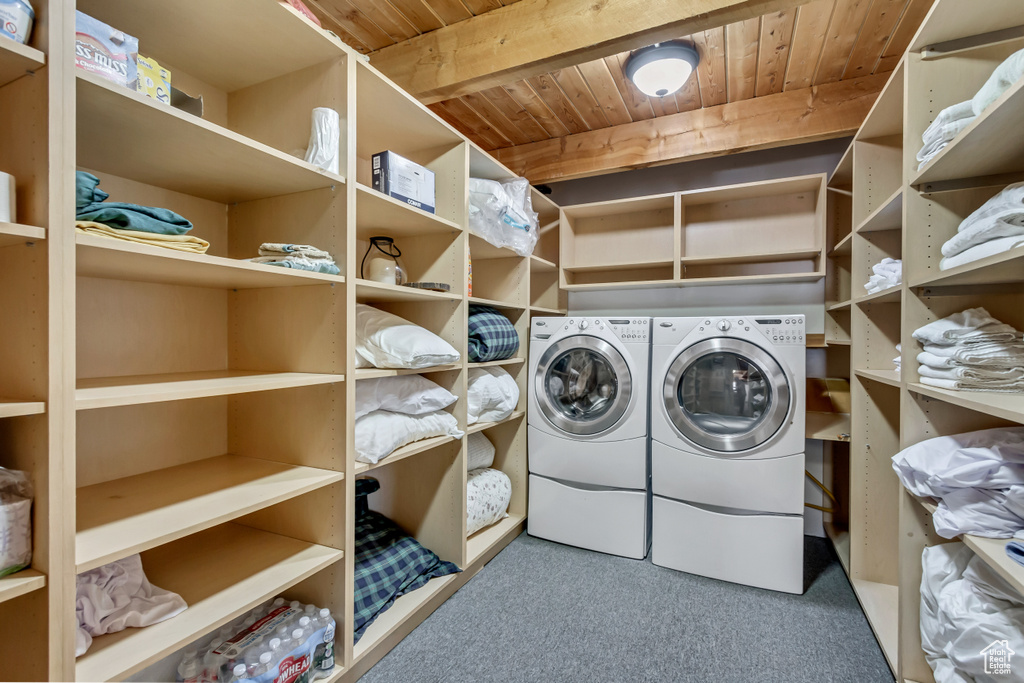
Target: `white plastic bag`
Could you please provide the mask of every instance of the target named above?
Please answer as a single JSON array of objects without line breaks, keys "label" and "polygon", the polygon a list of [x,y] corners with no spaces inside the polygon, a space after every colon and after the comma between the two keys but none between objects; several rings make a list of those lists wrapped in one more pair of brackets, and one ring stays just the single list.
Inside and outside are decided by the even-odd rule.
[{"label": "white plastic bag", "polygon": [[469,188],[469,229],[495,246],[512,248],[518,255],[525,257],[532,253],[538,238],[538,214],[533,211],[529,183],[524,177],[502,182],[470,177]]},{"label": "white plastic bag", "polygon": [[32,556],[32,529],[31,520],[32,486],[25,472],[0,468],[0,577],[20,570],[30,565]]},{"label": "white plastic bag", "polygon": [[338,112],[329,108],[314,108],[312,114],[312,124],[310,140],[305,157],[305,161],[324,170],[337,174],[340,172],[339,146],[340,142],[340,117]]}]

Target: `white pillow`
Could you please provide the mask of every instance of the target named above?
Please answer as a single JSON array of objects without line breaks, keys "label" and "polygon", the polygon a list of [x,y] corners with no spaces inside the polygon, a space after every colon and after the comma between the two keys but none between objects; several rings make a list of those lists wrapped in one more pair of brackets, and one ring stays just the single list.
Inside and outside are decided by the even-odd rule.
[{"label": "white pillow", "polygon": [[357,419],[375,410],[384,410],[411,415],[420,415],[446,408],[458,399],[455,395],[432,381],[419,375],[407,375],[360,380],[356,383],[355,402],[355,418]]},{"label": "white pillow", "polygon": [[370,368],[374,367],[372,364],[356,351],[355,356],[355,369],[366,368]]},{"label": "white pillow", "polygon": [[467,401],[468,405],[468,423],[501,421],[509,417],[515,409],[519,400],[519,388],[514,379],[507,371],[500,367],[488,367],[484,368],[471,368],[468,373]]},{"label": "white pillow", "polygon": [[444,411],[438,411],[417,416],[406,415],[382,410],[376,410],[356,420],[354,434],[355,441],[356,459],[361,462],[375,464],[399,448],[410,443],[435,436],[448,435],[458,438],[463,437],[463,432],[459,430],[455,417]]},{"label": "white pillow", "polygon": [[482,468],[487,468],[493,465],[496,450],[494,446],[483,432],[477,432],[469,435],[467,441],[467,470],[470,471]]},{"label": "white pillow", "polygon": [[493,469],[478,469],[469,472],[467,482],[467,536],[495,523],[508,516],[506,512],[511,499],[512,489],[510,478],[503,472]]},{"label": "white pillow", "polygon": [[458,362],[461,357],[457,350],[436,334],[394,315],[363,304],[357,304],[356,331],[356,352],[377,368],[405,368],[416,369]]}]

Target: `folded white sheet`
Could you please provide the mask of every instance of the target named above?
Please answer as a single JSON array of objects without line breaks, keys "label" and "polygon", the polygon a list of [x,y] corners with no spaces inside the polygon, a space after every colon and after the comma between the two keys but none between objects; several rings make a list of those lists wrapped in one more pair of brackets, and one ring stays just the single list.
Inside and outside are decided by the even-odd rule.
[{"label": "folded white sheet", "polygon": [[991,490],[971,488],[959,489],[944,495],[933,517],[933,525],[936,533],[945,538],[954,538],[961,534],[968,534],[990,538],[1011,538],[1024,527],[1024,518],[1015,513],[1024,501],[1024,486],[1015,486],[1008,489]]},{"label": "folded white sheet", "polygon": [[1024,234],[1020,235],[998,238],[976,245],[954,256],[941,258],[939,266],[941,271],[947,270],[1008,251],[1024,244]]},{"label": "folded white sheet", "polygon": [[942,110],[923,133],[922,138],[923,142],[927,143],[931,141],[942,137],[942,132],[944,127],[954,122],[966,119],[973,119],[975,115],[973,111],[973,104],[972,100],[968,100],[955,104]]},{"label": "folded white sheet", "polygon": [[991,381],[1007,382],[1024,380],[1024,368],[1002,368],[966,366],[946,367],[933,367],[923,363],[919,368],[919,374],[923,377],[939,379],[960,380],[981,383]]},{"label": "folded white sheet", "polygon": [[918,170],[922,169],[930,160],[936,156],[947,146],[967,127],[973,122],[975,117],[971,116],[948,123],[941,127],[936,135],[931,138],[924,139],[924,145],[915,156],[918,163]]},{"label": "folded white sheet", "polygon": [[1016,329],[993,318],[986,309],[979,307],[965,310],[936,321],[915,330],[913,337],[923,343],[942,345],[965,344],[980,342],[1021,340],[1021,334]]},{"label": "folded white sheet", "polygon": [[[1006,367],[1024,367],[1024,343],[1019,342],[988,342],[959,345],[947,345],[925,344],[922,351],[932,357],[951,359],[954,364],[962,365]],[[935,367],[944,367],[932,362],[926,363]]]},{"label": "folded white sheet", "polygon": [[1009,57],[995,69],[990,77],[972,100],[972,109],[975,115],[979,115],[1007,91],[1011,87],[1024,76],[1024,50],[1020,50]]},{"label": "folded white sheet", "polygon": [[912,493],[919,496],[942,497],[954,490],[965,488],[1004,489],[1024,484],[1024,427],[997,428],[937,437],[916,443],[902,450],[892,458],[894,469],[903,485]]}]

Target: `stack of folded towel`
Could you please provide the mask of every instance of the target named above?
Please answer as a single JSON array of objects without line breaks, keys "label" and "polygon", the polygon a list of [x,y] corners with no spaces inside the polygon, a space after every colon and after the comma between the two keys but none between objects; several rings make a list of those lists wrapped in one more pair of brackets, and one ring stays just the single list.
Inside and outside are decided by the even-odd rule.
[{"label": "stack of folded towel", "polygon": [[918,170],[924,167],[931,159],[937,155],[965,128],[976,118],[970,99],[942,110],[922,135],[923,146],[916,156],[918,163]]},{"label": "stack of folded towel", "polygon": [[98,188],[100,181],[96,176],[79,170],[76,174],[76,232],[199,254],[205,253],[210,246],[207,241],[185,234],[194,227],[188,220],[168,209],[149,207],[126,203],[108,202],[109,194]]},{"label": "stack of folded towel", "polygon": [[963,311],[929,324],[915,331],[912,336],[923,344],[923,351],[917,356],[922,384],[951,390],[982,391],[1013,393],[1024,391],[1024,345],[1021,333],[1014,328],[995,319],[983,307]]},{"label": "stack of folded towel", "polygon": [[894,287],[899,286],[902,282],[902,261],[898,259],[886,258],[879,263],[872,266],[872,274],[869,280],[864,286],[868,294],[873,294]]},{"label": "stack of folded towel", "polygon": [[997,67],[984,85],[971,100],[956,104],[941,111],[922,136],[924,145],[917,155],[920,170],[978,116],[1024,76],[1024,49],[1013,54]]},{"label": "stack of folded towel", "polygon": [[275,266],[335,275],[341,272],[330,253],[309,245],[274,243],[265,243],[260,246],[258,257],[250,259],[252,262]]},{"label": "stack of folded towel", "polygon": [[955,235],[942,246],[943,257],[940,263],[940,271],[953,268],[1009,250],[1024,243],[1024,182],[1007,186],[961,222]]}]

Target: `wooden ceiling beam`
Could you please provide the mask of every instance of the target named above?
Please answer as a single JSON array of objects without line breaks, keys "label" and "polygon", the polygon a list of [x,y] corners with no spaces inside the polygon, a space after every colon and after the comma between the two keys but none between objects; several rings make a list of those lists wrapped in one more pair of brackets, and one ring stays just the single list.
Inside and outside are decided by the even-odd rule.
[{"label": "wooden ceiling beam", "polygon": [[498,160],[533,183],[556,181],[753,150],[824,140],[853,134],[861,124],[890,74],[878,74],[755,98],[538,142],[491,151]]},{"label": "wooden ceiling beam", "polygon": [[427,104],[482,90],[652,44],[799,6],[811,0],[523,0],[372,52],[371,62],[392,80]]}]

